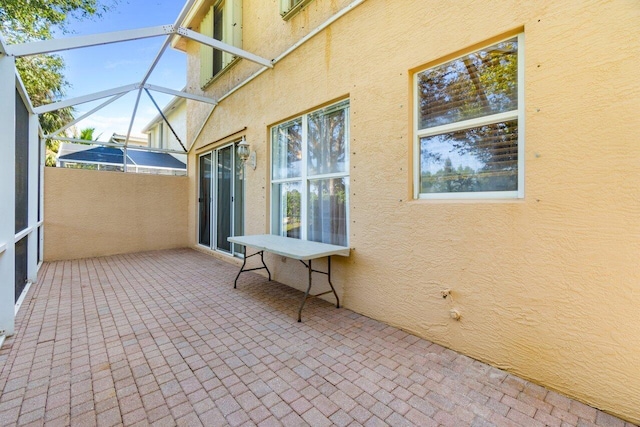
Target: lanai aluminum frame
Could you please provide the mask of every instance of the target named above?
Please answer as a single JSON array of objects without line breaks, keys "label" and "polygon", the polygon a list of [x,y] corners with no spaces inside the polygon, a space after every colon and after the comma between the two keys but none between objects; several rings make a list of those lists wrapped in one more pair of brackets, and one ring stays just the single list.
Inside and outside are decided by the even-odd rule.
[{"label": "lanai aluminum frame", "polygon": [[[8,46],[0,34],[0,108],[0,183],[0,256],[0,346],[5,337],[14,334],[14,318],[21,301],[16,301],[15,289],[16,265],[16,244],[26,238],[27,261],[26,272],[28,281],[36,281],[38,262],[42,257],[42,245],[37,246],[42,237],[41,229],[42,223],[42,176],[43,154],[39,149],[38,131],[39,127],[38,120],[23,84],[16,71],[14,56],[8,54]],[[16,200],[18,195],[16,191],[16,106],[21,101],[27,113],[26,123],[21,123],[27,130],[28,157],[27,180],[27,211],[26,226],[16,229]]]}]

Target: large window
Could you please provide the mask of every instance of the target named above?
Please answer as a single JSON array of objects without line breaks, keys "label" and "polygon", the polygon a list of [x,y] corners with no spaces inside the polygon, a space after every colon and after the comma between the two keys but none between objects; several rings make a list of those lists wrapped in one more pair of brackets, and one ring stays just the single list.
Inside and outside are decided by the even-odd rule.
[{"label": "large window", "polygon": [[349,145],[349,101],[344,101],[273,127],[271,133],[272,155],[271,181],[272,185],[272,234],[344,246],[348,246]]},{"label": "large window", "polygon": [[[242,48],[242,0],[216,0],[200,24],[200,33],[233,46]],[[201,45],[200,50],[200,83],[203,88],[233,61],[234,56],[228,53],[217,50],[205,45]]]},{"label": "large window", "polygon": [[416,73],[415,79],[416,92],[416,196],[420,198],[507,198],[523,197],[524,172],[523,167],[523,34]]}]

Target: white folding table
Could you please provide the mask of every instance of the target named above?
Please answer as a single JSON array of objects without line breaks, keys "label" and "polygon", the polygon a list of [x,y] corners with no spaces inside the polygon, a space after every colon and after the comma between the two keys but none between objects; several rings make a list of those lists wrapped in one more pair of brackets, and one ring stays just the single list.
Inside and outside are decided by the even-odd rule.
[{"label": "white folding table", "polygon": [[[236,236],[227,238],[228,242],[244,245],[244,260],[240,270],[234,282],[234,288],[236,288],[238,279],[241,273],[263,269],[267,270],[269,280],[271,280],[271,274],[264,261],[263,252],[268,252],[294,259],[300,260],[308,270],[308,286],[298,311],[298,322],[301,322],[301,313],[307,299],[321,296],[333,292],[336,299],[336,307],[339,308],[339,299],[331,280],[331,256],[335,255],[348,257],[350,253],[350,249],[346,247],[286,237],[267,234],[261,235]],[[331,290],[320,294],[310,295],[313,272],[327,275],[328,280]],[[327,257],[327,272],[312,269],[312,260]],[[245,269],[247,259],[259,254],[263,266]],[[246,247],[256,248],[259,252],[246,256]]]}]

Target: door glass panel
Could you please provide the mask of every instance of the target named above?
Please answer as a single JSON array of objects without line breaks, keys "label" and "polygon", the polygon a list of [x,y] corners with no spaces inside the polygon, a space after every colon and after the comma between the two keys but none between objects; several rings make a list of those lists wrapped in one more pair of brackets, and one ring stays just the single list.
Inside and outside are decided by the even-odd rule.
[{"label": "door glass panel", "polygon": [[206,155],[201,156],[199,160],[200,169],[199,226],[199,243],[216,250],[238,255],[243,254],[243,247],[239,245],[234,245],[227,241],[227,237],[244,235],[244,170],[233,144],[216,150]]},{"label": "door glass panel", "polygon": [[200,181],[199,204],[199,243],[210,247],[211,227],[210,229],[211,219],[211,169],[212,165],[211,160],[211,154],[206,154],[208,155],[201,156],[199,160]]},{"label": "door glass panel", "polygon": [[233,164],[232,157],[233,147],[230,146],[217,151],[217,187],[216,234],[216,248],[227,252],[231,251],[230,243],[226,239],[231,236],[231,200],[233,180]]}]

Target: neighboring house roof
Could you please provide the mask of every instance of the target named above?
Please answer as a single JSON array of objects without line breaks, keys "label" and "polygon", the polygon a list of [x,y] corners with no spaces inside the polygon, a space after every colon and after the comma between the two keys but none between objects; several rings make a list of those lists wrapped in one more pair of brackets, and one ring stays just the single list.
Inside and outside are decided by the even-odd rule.
[{"label": "neighboring house roof", "polygon": [[123,152],[120,148],[106,147],[96,147],[72,152],[67,154],[63,154],[63,147],[60,147],[60,154],[58,157],[58,161],[66,161],[89,162],[96,163],[119,164],[123,164]]},{"label": "neighboring house roof", "polygon": [[[134,144],[132,145],[147,146],[148,144],[148,140],[146,137],[142,137],[130,136],[129,138],[128,145]],[[125,135],[118,134],[114,132],[110,138],[109,142],[119,143],[124,144],[127,138]]]},{"label": "neighboring house roof", "polygon": [[[124,154],[122,148],[112,147],[96,147],[73,144],[68,144],[62,143],[60,149],[58,159],[59,162],[75,162],[97,164],[111,164],[122,165]],[[152,152],[127,148],[127,165],[146,167],[169,169],[181,169],[186,170],[186,164],[169,154]]]},{"label": "neighboring house roof", "polygon": [[186,169],[186,164],[167,153],[159,153],[132,149],[128,149],[127,154],[134,164],[141,166],[177,169]]}]

